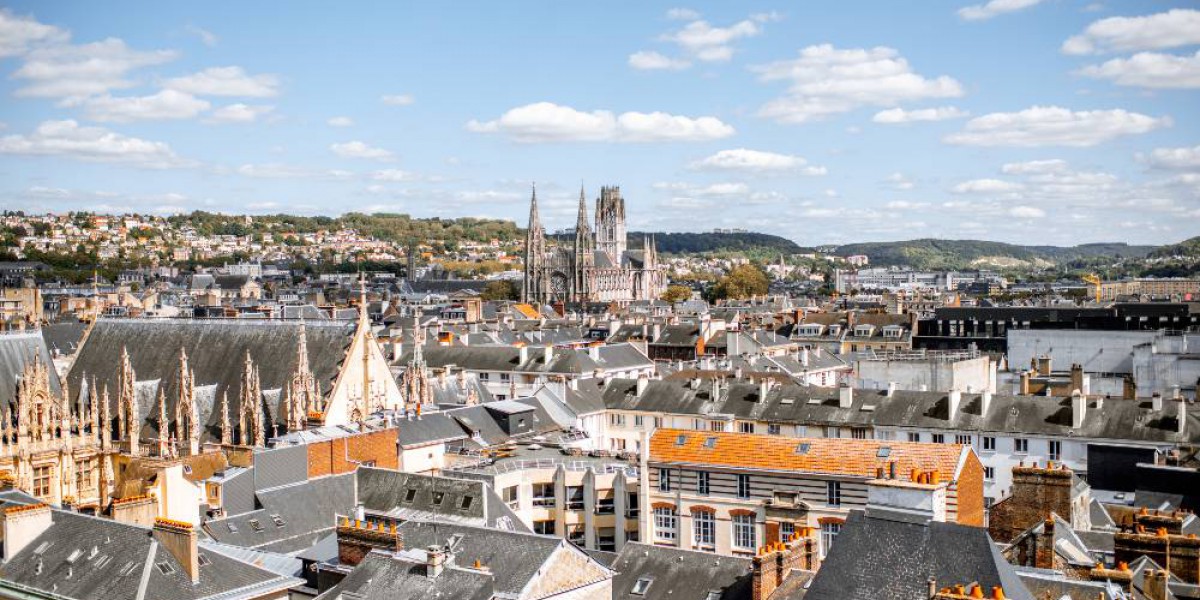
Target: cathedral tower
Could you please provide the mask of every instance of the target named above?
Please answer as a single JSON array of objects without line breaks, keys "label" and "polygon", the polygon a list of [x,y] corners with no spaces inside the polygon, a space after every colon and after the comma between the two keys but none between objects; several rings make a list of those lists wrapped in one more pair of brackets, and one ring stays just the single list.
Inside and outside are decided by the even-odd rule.
[{"label": "cathedral tower", "polygon": [[536,186],[533,186],[528,226],[525,246],[524,267],[524,280],[521,297],[522,302],[534,302],[545,301],[542,297],[545,286],[542,280],[544,276],[543,265],[545,258],[545,233],[539,218],[536,194]]},{"label": "cathedral tower", "polygon": [[625,205],[618,186],[601,188],[601,196],[597,199],[596,216],[596,248],[608,254],[614,264],[620,264],[626,249],[626,234]]},{"label": "cathedral tower", "polygon": [[584,189],[581,185],[579,200],[577,222],[575,232],[572,292],[570,297],[575,301],[582,301],[590,297],[593,286],[590,281],[593,267],[595,266],[595,240],[588,222],[587,207]]}]

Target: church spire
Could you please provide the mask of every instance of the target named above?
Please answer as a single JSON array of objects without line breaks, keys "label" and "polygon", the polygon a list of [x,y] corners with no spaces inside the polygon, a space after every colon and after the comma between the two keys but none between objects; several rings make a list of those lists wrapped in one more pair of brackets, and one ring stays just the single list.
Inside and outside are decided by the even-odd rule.
[{"label": "church spire", "polygon": [[544,230],[540,222],[538,211],[536,193],[536,184],[532,189],[529,219],[526,236],[524,263],[524,277],[521,298],[522,302],[533,302],[544,301],[546,295],[543,265],[545,258],[545,249]]},{"label": "church spire", "polygon": [[577,234],[582,231],[586,231],[589,229],[587,213],[587,208],[584,188],[581,183],[578,206],[578,215],[576,228]]},{"label": "church spire", "polygon": [[532,186],[532,190],[530,210],[529,221],[529,231],[532,232],[535,227],[540,228],[541,227],[538,210],[536,192],[536,182]]}]

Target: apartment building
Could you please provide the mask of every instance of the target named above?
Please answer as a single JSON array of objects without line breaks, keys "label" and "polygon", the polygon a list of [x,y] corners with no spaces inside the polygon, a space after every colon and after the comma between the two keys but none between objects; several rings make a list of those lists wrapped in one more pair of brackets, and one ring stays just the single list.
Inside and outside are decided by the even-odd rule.
[{"label": "apartment building", "polygon": [[866,507],[872,486],[893,488],[892,495],[901,494],[906,486],[926,491],[942,520],[977,526],[984,524],[983,471],[978,456],[969,445],[927,444],[873,440],[805,438],[662,428],[650,434],[640,481],[643,489],[642,526],[647,542],[720,554],[753,556],[759,548],[794,538],[818,535],[821,556],[830,550],[850,511]]}]

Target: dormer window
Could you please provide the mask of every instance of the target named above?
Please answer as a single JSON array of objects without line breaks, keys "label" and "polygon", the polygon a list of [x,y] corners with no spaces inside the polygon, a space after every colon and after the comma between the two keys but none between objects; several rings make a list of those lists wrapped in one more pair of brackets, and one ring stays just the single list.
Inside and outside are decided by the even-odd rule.
[{"label": "dormer window", "polygon": [[902,337],[903,332],[903,328],[898,326],[888,326],[883,328],[883,336],[887,338],[898,338]]},{"label": "dormer window", "polygon": [[830,336],[838,336],[841,332],[841,325],[830,325],[828,331]]},{"label": "dormer window", "polygon": [[858,337],[870,337],[873,332],[873,327],[869,325],[861,325],[855,327],[854,335]]}]

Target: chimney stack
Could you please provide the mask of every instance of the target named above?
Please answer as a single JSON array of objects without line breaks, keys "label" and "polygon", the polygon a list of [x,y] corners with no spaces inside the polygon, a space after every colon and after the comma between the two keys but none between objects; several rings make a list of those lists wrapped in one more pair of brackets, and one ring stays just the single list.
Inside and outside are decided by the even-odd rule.
[{"label": "chimney stack", "polygon": [[1020,374],[1020,380],[1019,395],[1030,395],[1031,372],[1027,371],[1022,371]]},{"label": "chimney stack", "polygon": [[527,346],[523,345],[519,347],[519,364],[523,364],[528,361],[529,355]]},{"label": "chimney stack", "polygon": [[163,518],[156,518],[153,527],[153,536],[181,565],[184,572],[193,584],[198,583],[200,578],[200,570],[196,529],[191,523]]},{"label": "chimney stack", "polygon": [[2,524],[3,544],[4,559],[10,560],[31,542],[47,530],[53,523],[52,511],[49,505],[42,503],[26,505],[12,505],[6,508],[0,518]]},{"label": "chimney stack", "polygon": [[806,346],[800,350],[800,361],[803,367],[808,367],[810,360],[809,350]]},{"label": "chimney stack", "polygon": [[889,398],[893,397],[897,389],[898,385],[895,381],[888,382],[886,396]]},{"label": "chimney stack", "polygon": [[649,380],[647,375],[643,374],[638,376],[636,386],[636,394],[639,398],[644,394],[648,386]]},{"label": "chimney stack", "polygon": [[1072,428],[1077,429],[1081,428],[1085,419],[1087,404],[1087,400],[1077,388],[1072,393],[1071,397],[1072,417]]},{"label": "chimney stack", "polygon": [[768,377],[760,377],[758,395],[758,402],[765,402],[768,393],[771,387],[771,381]]},{"label": "chimney stack", "polygon": [[1177,411],[1177,423],[1176,432],[1182,435],[1186,432],[1187,410],[1187,402],[1185,398],[1178,394],[1174,400]]},{"label": "chimney stack", "polygon": [[427,558],[426,563],[426,574],[428,578],[433,579],[438,577],[444,569],[447,559],[445,550],[439,546],[429,546],[426,551]]},{"label": "chimney stack", "polygon": [[1161,412],[1163,409],[1163,401],[1161,393],[1155,391],[1151,396],[1152,410],[1156,412]]},{"label": "chimney stack", "polygon": [[988,415],[992,401],[992,392],[988,390],[984,390],[981,395],[981,417],[985,417]]},{"label": "chimney stack", "polygon": [[961,391],[957,390],[950,390],[948,393],[948,419],[954,419],[960,408],[961,404]]},{"label": "chimney stack", "polygon": [[839,388],[839,408],[851,408],[853,401],[853,388],[847,385],[844,385]]}]

